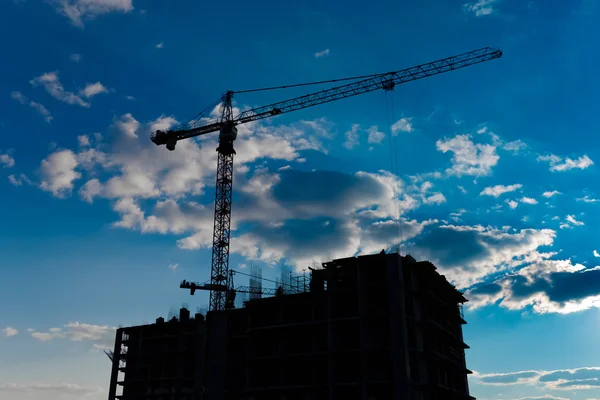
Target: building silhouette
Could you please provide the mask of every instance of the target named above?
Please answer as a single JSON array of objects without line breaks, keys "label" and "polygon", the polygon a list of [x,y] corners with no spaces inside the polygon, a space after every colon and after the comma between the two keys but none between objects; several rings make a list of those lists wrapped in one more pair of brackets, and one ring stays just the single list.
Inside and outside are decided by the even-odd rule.
[{"label": "building silhouette", "polygon": [[[468,347],[462,338],[462,304],[467,300],[428,262],[417,262],[411,256],[383,254],[346,258],[324,263],[322,269],[312,270],[309,291],[248,300],[243,308],[208,313],[206,323],[200,314],[193,319],[183,313],[179,320],[118,330],[116,339],[109,399],[197,400],[355,400],[447,400],[470,399],[467,377],[471,372],[466,368],[465,351]],[[137,349],[134,358],[131,346]]]}]

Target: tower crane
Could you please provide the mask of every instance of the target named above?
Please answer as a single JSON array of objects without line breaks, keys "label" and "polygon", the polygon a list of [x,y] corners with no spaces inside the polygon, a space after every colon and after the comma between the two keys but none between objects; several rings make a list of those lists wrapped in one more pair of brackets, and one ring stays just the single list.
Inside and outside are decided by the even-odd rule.
[{"label": "tower crane", "polygon": [[[391,91],[397,85],[459,69],[502,57],[502,50],[487,47],[397,71],[350,78],[240,91],[226,91],[219,100],[188,122],[166,131],[159,130],[152,133],[151,140],[157,145],[166,145],[168,150],[173,151],[178,141],[218,131],[219,135],[216,187],[211,271],[209,311],[225,310],[226,306],[226,295],[228,287],[229,253],[233,173],[233,158],[236,153],[233,144],[237,137],[237,125],[259,120],[294,111],[381,89]],[[244,111],[234,116],[232,102],[234,94],[345,81],[354,80],[354,82]],[[208,123],[206,117],[220,102],[221,114],[218,122]]]}]

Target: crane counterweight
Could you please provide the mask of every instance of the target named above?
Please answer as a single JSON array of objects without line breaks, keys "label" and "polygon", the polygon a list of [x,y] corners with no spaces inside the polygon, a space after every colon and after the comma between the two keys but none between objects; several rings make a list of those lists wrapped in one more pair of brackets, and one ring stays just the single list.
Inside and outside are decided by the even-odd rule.
[{"label": "crane counterweight", "polygon": [[[157,145],[166,145],[167,149],[174,151],[177,141],[219,131],[219,135],[214,222],[210,293],[210,311],[223,310],[231,306],[233,298],[225,288],[229,288],[231,282],[228,278],[231,212],[233,175],[233,157],[236,153],[233,144],[237,137],[237,125],[267,118],[284,113],[298,110],[381,89],[388,91],[393,90],[397,85],[459,69],[502,57],[502,50],[486,47],[480,49],[402,70],[353,78],[347,78],[328,81],[335,82],[346,80],[356,80],[355,82],[244,111],[234,117],[233,112],[232,101],[235,91],[226,91],[221,98],[221,116],[218,122],[206,123],[206,115],[214,110],[215,103],[189,122],[167,131],[156,131],[151,136],[151,140]],[[193,292],[199,287],[187,283],[180,286]],[[277,87],[242,91],[248,92],[286,88]],[[286,87],[302,86],[326,82],[322,81],[305,84],[290,85]]]}]

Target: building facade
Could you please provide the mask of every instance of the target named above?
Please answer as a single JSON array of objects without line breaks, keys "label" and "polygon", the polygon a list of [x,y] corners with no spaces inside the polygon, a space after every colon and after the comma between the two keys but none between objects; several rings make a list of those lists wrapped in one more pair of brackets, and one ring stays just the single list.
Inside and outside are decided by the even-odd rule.
[{"label": "building facade", "polygon": [[114,349],[111,354],[112,368],[108,400],[200,400],[202,396],[204,381],[206,323],[203,315],[197,314],[192,318],[188,310],[182,307],[179,317],[166,321],[162,318],[157,319],[155,324],[117,329]]},{"label": "building facade", "polygon": [[195,343],[205,342],[205,353],[195,359],[204,364],[203,383],[190,384],[204,400],[420,400],[470,400],[465,359],[465,350],[469,347],[463,342],[461,305],[467,300],[428,262],[417,262],[412,257],[395,254],[378,254],[336,260],[323,264],[323,269],[312,271],[309,292],[249,300],[244,308],[208,313],[204,336]]}]

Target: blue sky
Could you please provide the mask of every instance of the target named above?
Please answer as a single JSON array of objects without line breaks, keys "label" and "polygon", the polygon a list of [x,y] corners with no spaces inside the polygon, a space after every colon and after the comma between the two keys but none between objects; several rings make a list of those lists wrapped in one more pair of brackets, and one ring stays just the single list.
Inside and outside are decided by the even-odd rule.
[{"label": "blue sky", "polygon": [[[363,2],[229,2],[227,6],[183,0],[176,3],[135,0],[13,0],[0,3],[0,36],[3,40],[0,68],[0,300],[0,396],[15,399],[105,399],[111,363],[99,350],[111,345],[115,326],[148,323],[187,302],[191,308],[206,307],[206,292],[191,298],[177,287],[180,279],[208,280],[216,158],[214,135],[179,143],[175,153],[151,144],[150,131],[184,122],[218,98],[221,92],[382,72],[407,67],[486,46],[502,48],[505,57],[472,67],[400,86],[393,94],[371,93],[240,127],[234,183],[232,269],[260,264],[266,277],[276,277],[281,262],[299,269],[327,259],[380,251],[402,241],[402,251],[434,262],[470,299],[465,330],[473,395],[480,399],[600,399],[600,345],[594,338],[600,322],[600,244],[597,239],[600,192],[595,163],[600,157],[595,108],[600,82],[596,76],[599,1],[449,0],[408,4],[380,0],[366,9]],[[301,95],[304,89],[238,95],[237,110]],[[399,236],[393,222],[399,215],[401,232]]]}]

